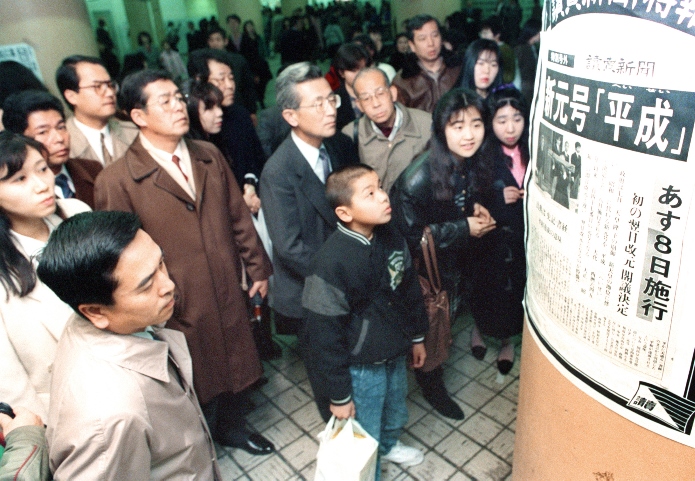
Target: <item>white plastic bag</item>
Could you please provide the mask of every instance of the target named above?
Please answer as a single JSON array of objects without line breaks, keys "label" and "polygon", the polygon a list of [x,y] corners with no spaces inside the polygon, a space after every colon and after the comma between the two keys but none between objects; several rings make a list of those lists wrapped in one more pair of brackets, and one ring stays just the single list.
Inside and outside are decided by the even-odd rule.
[{"label": "white plastic bag", "polygon": [[317,463],[315,481],[371,481],[375,480],[378,442],[371,436],[352,418],[345,420],[337,420],[334,415],[327,424],[325,429],[316,436],[321,440],[317,456]]}]

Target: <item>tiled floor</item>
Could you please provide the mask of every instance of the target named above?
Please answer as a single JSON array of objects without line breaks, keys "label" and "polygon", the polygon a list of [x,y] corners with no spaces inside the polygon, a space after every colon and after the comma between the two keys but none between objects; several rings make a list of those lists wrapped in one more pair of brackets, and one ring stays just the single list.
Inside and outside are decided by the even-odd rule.
[{"label": "tiled floor", "polygon": [[[425,402],[410,372],[409,377],[410,392],[408,397],[409,419],[402,441],[425,452],[425,461],[420,465],[405,469],[391,463],[384,463],[382,480],[462,481],[467,480],[511,480],[519,377],[519,344],[515,366],[507,376],[501,376],[496,369],[496,346],[491,345],[485,360],[479,361],[472,357],[469,346],[472,320],[466,316],[454,325],[454,344],[445,371],[446,387],[460,402],[466,416],[463,421],[454,421],[439,415]],[[258,408],[248,417],[248,422],[276,445],[277,452],[270,456],[252,456],[240,450],[217,447],[224,480],[282,481],[287,480],[313,480],[318,443],[316,436],[324,427],[314,403],[304,367],[297,354],[295,337],[278,336],[277,340],[283,345],[283,358],[264,365],[269,382],[251,397]]]}]

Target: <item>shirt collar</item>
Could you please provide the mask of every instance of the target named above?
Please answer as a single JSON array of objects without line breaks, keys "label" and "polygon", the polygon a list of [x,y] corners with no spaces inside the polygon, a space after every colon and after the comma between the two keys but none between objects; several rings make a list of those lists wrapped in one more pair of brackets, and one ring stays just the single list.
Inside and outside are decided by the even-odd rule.
[{"label": "shirt collar", "polygon": [[140,133],[139,137],[142,144],[145,149],[154,157],[155,156],[163,161],[167,162],[171,161],[173,156],[175,155],[181,159],[183,158],[183,153],[186,148],[184,140],[180,139],[173,153],[169,153],[156,147],[148,140],[146,136]]},{"label": "shirt collar", "polygon": [[[403,114],[400,108],[397,103],[393,103],[396,111],[396,117],[393,128],[388,138],[389,141],[392,141],[395,137],[397,135],[398,131],[402,125],[403,119]],[[380,136],[384,137],[383,133],[379,128],[374,122],[370,120],[371,125],[375,133]]]},{"label": "shirt collar", "polygon": [[337,222],[337,230],[350,237],[367,246],[371,245],[370,240],[363,235],[354,231],[349,229],[340,222]]},{"label": "shirt collar", "polygon": [[303,140],[293,131],[291,131],[291,137],[295,144],[314,172],[323,171],[323,167],[320,162],[319,157],[319,149],[307,143]]}]

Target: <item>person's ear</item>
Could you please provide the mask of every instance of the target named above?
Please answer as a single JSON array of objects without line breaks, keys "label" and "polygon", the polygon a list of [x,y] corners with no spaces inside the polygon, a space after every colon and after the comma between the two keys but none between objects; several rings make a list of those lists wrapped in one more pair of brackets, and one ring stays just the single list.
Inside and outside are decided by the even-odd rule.
[{"label": "person's ear", "polygon": [[79,93],[78,91],[71,90],[69,89],[65,89],[67,90],[63,91],[63,95],[67,101],[67,102],[73,106],[75,106],[77,102],[76,96],[80,94]]},{"label": "person's ear", "polygon": [[391,85],[389,88],[389,89],[391,96],[393,102],[396,102],[398,97],[398,90],[396,86],[395,85]]},{"label": "person's ear", "polygon": [[296,110],[292,109],[285,109],[282,111],[282,115],[285,121],[293,128],[297,127],[298,125],[298,121],[297,114]]},{"label": "person's ear", "polygon": [[335,212],[340,221],[341,221],[345,224],[347,224],[351,222],[353,218],[351,213],[351,209],[347,206],[340,206],[336,207]]},{"label": "person's ear", "polygon": [[103,330],[108,328],[109,324],[109,320],[106,311],[107,311],[106,306],[99,304],[80,304],[78,308],[79,313],[86,318],[96,327]]},{"label": "person's ear", "polygon": [[410,49],[411,52],[415,52],[415,45],[413,41],[409,40],[408,41],[408,42]]},{"label": "person's ear", "polygon": [[131,110],[130,115],[131,119],[137,126],[141,128],[143,127],[147,127],[147,123],[143,109],[135,108]]}]

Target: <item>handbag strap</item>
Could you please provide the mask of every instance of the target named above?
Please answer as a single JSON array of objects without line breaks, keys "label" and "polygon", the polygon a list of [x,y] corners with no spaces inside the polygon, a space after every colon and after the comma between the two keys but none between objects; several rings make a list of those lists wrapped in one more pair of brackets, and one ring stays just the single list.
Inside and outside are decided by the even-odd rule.
[{"label": "handbag strap", "polygon": [[421,240],[421,246],[429,282],[436,295],[441,291],[441,282],[433,236],[429,226],[425,226]]}]

